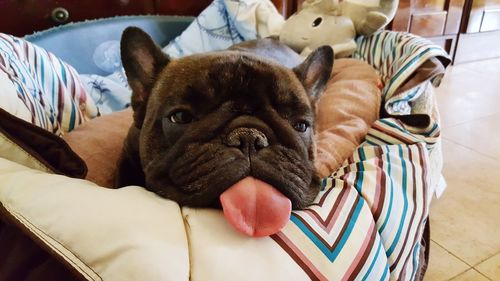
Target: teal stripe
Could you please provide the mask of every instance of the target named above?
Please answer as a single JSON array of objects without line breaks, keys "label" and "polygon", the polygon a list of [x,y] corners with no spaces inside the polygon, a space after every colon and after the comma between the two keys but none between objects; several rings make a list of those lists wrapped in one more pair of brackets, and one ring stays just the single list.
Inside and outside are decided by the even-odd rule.
[{"label": "teal stripe", "polygon": [[401,132],[405,135],[412,137],[410,138],[415,138],[413,134],[409,133],[408,131],[401,127],[395,124],[388,121],[388,119],[381,119],[377,121],[379,121],[384,124],[389,126],[395,129],[396,129]]},{"label": "teal stripe", "polygon": [[[40,60],[41,64],[40,65],[41,78],[41,82],[42,88],[46,88],[44,87],[45,85],[45,73],[44,69],[45,70],[44,60],[42,57]],[[39,56],[37,52],[35,52],[35,53],[37,57]]]},{"label": "teal stripe", "polygon": [[296,224],[301,230],[322,252],[332,263],[337,257],[342,250],[351,234],[353,230],[357,220],[361,212],[362,208],[364,204],[364,200],[360,198],[356,206],[352,217],[348,223],[348,226],[342,236],[340,241],[336,248],[330,251],[327,246],[323,244],[315,234],[310,231],[308,227],[304,225],[302,221],[298,219],[296,214],[292,214],[290,220]]},{"label": "teal stripe", "polygon": [[68,132],[74,129],[76,116],[75,111],[75,105],[73,104],[71,104],[71,111],[70,120],[68,128]]},{"label": "teal stripe", "polygon": [[365,170],[363,161],[366,161],[366,156],[364,150],[365,149],[359,149],[360,161],[357,163],[356,164],[357,169],[356,174],[358,177],[357,181],[356,179],[355,187],[358,191],[361,195],[362,194],[362,190],[364,177],[364,172]]},{"label": "teal stripe", "polygon": [[401,146],[398,146],[399,150],[399,155],[402,163],[403,179],[402,183],[403,193],[404,205],[403,212],[401,217],[400,222],[396,236],[393,241],[390,247],[387,251],[387,256],[391,256],[396,246],[399,242],[400,237],[404,226],[405,224],[405,220],[408,209],[408,205],[407,190],[408,189],[407,182],[407,170],[406,163],[404,159],[403,152]]},{"label": "teal stripe", "polygon": [[382,234],[382,233],[385,229],[389,220],[392,211],[394,192],[394,183],[391,176],[391,170],[390,152],[390,148],[386,145],[387,151],[386,160],[388,165],[387,172],[387,177],[385,178],[389,179],[390,183],[390,191],[389,206],[385,216],[384,221],[380,229],[379,228],[379,233]]},{"label": "teal stripe", "polygon": [[394,83],[398,80],[400,76],[407,73],[408,68],[413,67],[415,66],[415,62],[421,59],[424,54],[430,51],[430,49],[428,49],[423,52],[424,53],[417,54],[414,58],[407,62],[405,62],[405,64],[399,68],[397,72],[394,74],[390,80],[389,85],[391,85],[387,88],[392,88]]},{"label": "teal stripe", "polygon": [[[376,145],[380,146],[384,146],[390,144],[387,141],[377,136],[370,134],[366,137],[368,138],[366,139],[371,138],[373,143],[375,141],[380,141],[377,143],[375,142]],[[385,134],[386,137],[388,135],[384,132],[377,130],[377,132],[380,132]]]},{"label": "teal stripe", "polygon": [[384,273],[381,279],[382,280],[388,280],[389,269],[388,265],[386,265]]},{"label": "teal stripe", "polygon": [[435,135],[437,132],[439,127],[438,123],[434,123],[430,130],[426,132],[423,133],[424,136],[429,137],[435,137]]},{"label": "teal stripe", "polygon": [[330,176],[323,179],[322,178],[321,187],[321,191],[324,191],[328,189],[332,188],[334,178],[331,177],[333,176]]},{"label": "teal stripe", "polygon": [[415,276],[417,272],[417,270],[419,266],[419,260],[417,257],[420,251],[420,242],[419,242],[415,245],[414,249],[413,258],[413,270],[411,280],[415,280]]},{"label": "teal stripe", "polygon": [[[7,49],[12,52],[9,54],[9,60],[10,66],[14,71],[13,80],[10,81],[14,82],[19,83],[19,79],[21,82],[18,87],[18,89],[25,99],[25,104],[27,108],[36,119],[40,122],[42,122],[44,116],[42,112],[39,107],[40,106],[37,100],[38,91],[37,90],[36,84],[30,74],[29,68],[30,68],[29,63],[24,63],[20,61],[15,53],[14,49],[10,48]],[[27,83],[26,77],[30,78],[29,83]],[[1,43],[7,44],[5,43],[0,40]],[[18,44],[16,41],[13,43]],[[33,112],[32,107],[34,110]]]},{"label": "teal stripe", "polygon": [[64,64],[63,66],[61,61],[58,62],[61,64],[61,73],[64,83],[65,86],[67,86],[67,82],[66,71],[64,67]]},{"label": "teal stripe", "polygon": [[379,119],[378,121],[384,124],[397,130],[402,133],[406,136],[412,139],[416,142],[425,142],[426,144],[430,144],[432,145],[436,143],[436,140],[432,140],[435,136],[431,135],[434,133],[439,132],[439,126],[437,123],[433,124],[432,128],[431,130],[427,132],[423,132],[421,135],[425,137],[425,139],[418,139],[415,134],[413,134],[401,127],[396,124],[391,122],[390,119]]},{"label": "teal stripe", "polygon": [[[372,65],[375,61],[373,60],[375,60],[376,50],[379,49],[375,47],[376,48],[372,48]],[[375,41],[374,46],[377,46],[379,41],[380,36],[376,36],[375,39]]]},{"label": "teal stripe", "polygon": [[376,254],[371,263],[370,266],[365,274],[362,279],[362,281],[368,280],[367,279],[371,273],[373,269],[375,264],[378,260],[378,257],[380,253],[382,248],[382,244],[380,240],[376,252]]},{"label": "teal stripe", "polygon": [[390,80],[390,85],[389,89],[393,87],[393,83],[398,80],[400,76],[407,73],[408,68],[416,66],[415,63],[420,60],[422,60],[422,57],[426,54],[432,51],[436,50],[440,51],[441,50],[435,47],[429,47],[418,54],[412,59],[408,61],[402,66],[398,69],[398,72],[394,74],[392,78]]},{"label": "teal stripe", "polygon": [[[58,102],[58,98],[59,98],[57,94],[56,93],[55,88],[56,90],[55,81],[56,81],[54,75],[51,75],[52,81],[52,107],[55,115],[57,116],[58,114],[58,107],[56,105]],[[56,99],[57,97],[57,101]]]}]

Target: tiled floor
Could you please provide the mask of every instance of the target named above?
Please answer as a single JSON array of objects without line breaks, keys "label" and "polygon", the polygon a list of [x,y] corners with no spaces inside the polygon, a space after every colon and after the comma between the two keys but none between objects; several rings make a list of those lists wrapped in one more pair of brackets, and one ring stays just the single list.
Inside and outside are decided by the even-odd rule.
[{"label": "tiled floor", "polygon": [[477,281],[486,280],[500,280],[500,59],[453,66],[449,68],[441,86],[436,92],[442,120],[444,165],[444,175],[449,186],[441,198],[433,201],[431,208],[431,252],[429,269],[425,281],[463,280]]}]

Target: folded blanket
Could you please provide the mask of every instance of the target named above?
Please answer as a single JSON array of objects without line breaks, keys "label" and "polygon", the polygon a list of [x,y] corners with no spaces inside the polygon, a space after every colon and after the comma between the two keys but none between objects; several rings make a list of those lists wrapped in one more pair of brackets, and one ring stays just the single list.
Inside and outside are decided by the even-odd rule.
[{"label": "folded blanket", "polygon": [[[426,102],[429,100],[425,94],[433,86],[438,86],[444,74],[444,69],[451,61],[447,53],[439,46],[424,38],[408,33],[383,31],[368,37],[359,37],[357,42],[358,47],[353,57],[367,62],[380,72],[384,87],[382,91],[383,97],[383,111],[389,115],[400,116],[422,114],[426,114],[430,117],[425,127],[434,125],[438,120],[432,118],[433,108],[432,103]],[[431,68],[426,71],[421,71],[426,67]]]},{"label": "folded blanket", "polygon": [[414,142],[425,142],[429,153],[437,156],[431,158],[430,169],[431,186],[436,194],[441,194],[446,187],[446,183],[441,174],[442,166],[440,135],[440,125],[438,111],[433,93],[433,88],[439,86],[441,80],[444,75],[444,70],[451,62],[448,54],[444,50],[427,39],[409,33],[382,31],[368,37],[359,37],[357,41],[358,47],[353,57],[367,62],[379,71],[383,82],[381,116],[385,120],[378,120],[372,128],[366,139],[367,144],[382,145],[388,143],[399,143],[403,140],[396,137],[380,136],[377,130],[381,128],[388,131],[397,132],[405,131],[404,141],[410,139]]}]

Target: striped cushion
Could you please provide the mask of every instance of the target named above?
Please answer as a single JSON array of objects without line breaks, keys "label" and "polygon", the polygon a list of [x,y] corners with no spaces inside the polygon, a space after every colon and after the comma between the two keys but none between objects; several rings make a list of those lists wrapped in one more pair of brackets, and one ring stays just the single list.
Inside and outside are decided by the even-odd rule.
[{"label": "striped cushion", "polygon": [[96,115],[96,109],[94,103],[87,95],[75,70],[52,54],[24,40],[8,35],[0,33],[0,73],[2,89],[7,88],[13,91],[1,91],[0,96],[0,106],[10,113],[20,117],[33,124],[59,135],[71,130],[84,121]]}]

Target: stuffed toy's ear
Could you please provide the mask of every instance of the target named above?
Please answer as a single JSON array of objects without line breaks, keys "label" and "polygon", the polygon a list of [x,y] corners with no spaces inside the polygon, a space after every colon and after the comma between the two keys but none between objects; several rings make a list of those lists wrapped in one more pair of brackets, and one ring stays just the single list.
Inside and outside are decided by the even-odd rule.
[{"label": "stuffed toy's ear", "polygon": [[329,46],[321,46],[310,54],[303,63],[294,68],[293,70],[304,86],[313,104],[318,101],[331,75],[334,59],[334,54],[333,49]]},{"label": "stuffed toy's ear", "polygon": [[140,128],[144,119],[146,109],[146,105],[156,80],[157,76],[170,60],[168,56],[162,52],[149,35],[139,28],[135,27],[128,27],[123,33],[121,39],[121,59],[130,86],[132,90],[132,97],[131,104],[134,111],[134,121],[136,126]]}]

